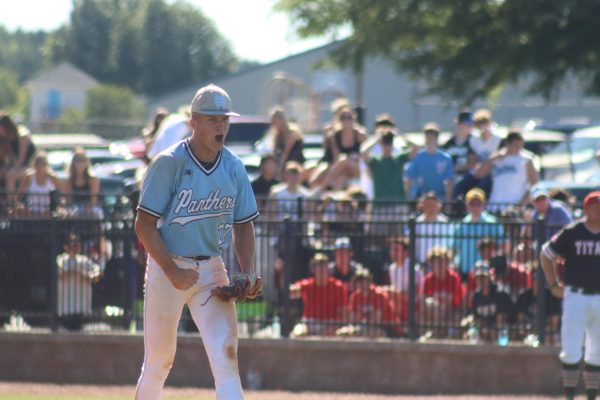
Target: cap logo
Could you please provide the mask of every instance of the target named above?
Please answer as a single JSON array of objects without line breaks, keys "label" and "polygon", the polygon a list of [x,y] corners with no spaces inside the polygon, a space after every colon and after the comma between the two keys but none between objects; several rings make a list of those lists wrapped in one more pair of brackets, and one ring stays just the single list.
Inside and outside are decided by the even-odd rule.
[{"label": "cap logo", "polygon": [[217,109],[227,109],[228,111],[228,105],[229,105],[227,100],[224,96],[219,93],[215,93],[213,98],[214,102],[215,105]]}]

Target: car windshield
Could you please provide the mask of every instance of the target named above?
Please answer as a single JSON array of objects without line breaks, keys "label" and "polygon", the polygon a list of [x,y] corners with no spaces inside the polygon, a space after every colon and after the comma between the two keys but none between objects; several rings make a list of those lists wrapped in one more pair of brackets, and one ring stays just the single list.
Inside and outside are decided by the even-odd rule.
[{"label": "car windshield", "polygon": [[227,142],[230,143],[239,142],[253,144],[262,138],[268,129],[270,125],[269,123],[243,122],[239,122],[230,124],[229,131],[227,135]]},{"label": "car windshield", "polygon": [[598,163],[595,156],[596,152],[600,149],[600,134],[594,131],[584,130],[586,131],[575,132],[568,142],[562,142],[551,150],[543,157],[542,164],[544,168],[544,179],[552,179],[562,181],[585,180],[589,176],[591,172],[598,168]]},{"label": "car windshield", "polygon": [[576,164],[588,161],[594,158],[594,154],[598,147],[599,138],[589,137],[576,137],[569,142],[563,142],[552,149],[549,153],[559,155],[572,153],[572,162]]}]

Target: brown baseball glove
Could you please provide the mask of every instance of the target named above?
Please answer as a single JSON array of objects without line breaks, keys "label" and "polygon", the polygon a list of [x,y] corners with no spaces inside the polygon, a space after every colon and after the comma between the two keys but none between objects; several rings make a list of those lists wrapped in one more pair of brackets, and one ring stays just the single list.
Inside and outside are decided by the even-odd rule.
[{"label": "brown baseball glove", "polygon": [[232,300],[239,301],[252,300],[261,295],[263,291],[263,283],[262,278],[256,275],[252,274],[241,273],[233,276],[231,282],[227,285],[217,287],[212,289],[209,298],[213,296],[225,302]]}]

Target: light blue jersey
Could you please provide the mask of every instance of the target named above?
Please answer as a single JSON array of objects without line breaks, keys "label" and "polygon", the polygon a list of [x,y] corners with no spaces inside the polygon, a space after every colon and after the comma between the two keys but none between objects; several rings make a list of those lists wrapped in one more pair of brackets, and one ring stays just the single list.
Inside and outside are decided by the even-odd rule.
[{"label": "light blue jersey", "polygon": [[445,186],[444,181],[453,179],[454,177],[452,158],[445,152],[438,150],[434,153],[430,153],[425,150],[420,150],[417,154],[406,166],[406,175],[413,181],[412,194],[412,198],[417,198],[430,191],[434,191],[441,200],[445,199]]},{"label": "light blue jersey", "polygon": [[192,151],[187,139],[160,153],[150,164],[142,185],[138,209],[160,218],[158,224],[158,229],[171,254],[182,256],[220,256],[230,243],[232,225],[248,222],[258,217],[257,205],[243,162],[226,147],[221,150],[214,165],[210,170],[205,169]]}]

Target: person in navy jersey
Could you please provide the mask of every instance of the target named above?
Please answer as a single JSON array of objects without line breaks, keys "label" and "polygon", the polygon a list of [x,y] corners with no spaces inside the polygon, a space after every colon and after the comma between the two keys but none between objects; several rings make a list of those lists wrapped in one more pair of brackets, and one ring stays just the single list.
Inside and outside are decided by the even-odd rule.
[{"label": "person in navy jersey", "polygon": [[469,172],[475,165],[477,158],[471,145],[473,125],[473,121],[472,112],[465,110],[459,113],[454,121],[456,127],[455,132],[452,137],[445,142],[441,147],[445,151],[452,157],[453,164],[456,177],[453,193],[453,198],[458,198],[465,195],[477,182]]},{"label": "person in navy jersey", "polygon": [[492,281],[490,266],[487,261],[479,260],[474,266],[473,273],[475,284],[475,290],[473,294],[472,305],[472,312],[479,330],[480,337],[485,340],[489,340],[493,341],[497,339],[497,330],[506,326],[508,322],[509,317],[513,311],[514,305],[510,295],[502,285],[499,285]]},{"label": "person in navy jersey", "polygon": [[452,159],[448,154],[438,149],[438,137],[440,133],[440,129],[438,125],[434,123],[428,123],[424,126],[425,144],[425,149],[419,151],[415,157],[407,164],[407,173],[405,179],[406,191],[413,200],[430,191],[434,191],[439,198],[448,201],[452,201],[453,181],[454,175]]},{"label": "person in navy jersey", "polygon": [[[583,203],[585,217],[580,221],[568,225],[555,235],[542,246],[541,259],[542,267],[552,295],[563,300],[561,331],[561,348],[560,359],[562,363],[562,375],[563,385],[567,399],[574,400],[580,374],[579,368],[582,358],[585,364],[583,375],[588,400],[596,399],[600,382],[600,191],[593,191],[586,196]],[[564,262],[564,281],[557,272],[558,262]]]},{"label": "person in navy jersey", "polygon": [[237,320],[235,303],[231,301],[223,302],[210,295],[211,289],[230,283],[222,256],[233,236],[241,274],[250,274],[254,272],[255,233],[252,221],[258,217],[257,206],[248,176],[241,160],[224,145],[229,126],[229,116],[233,115],[230,98],[224,90],[214,85],[209,85],[199,89],[192,102],[189,124],[193,135],[160,152],[151,162],[142,185],[135,228],[137,234],[149,254],[146,273],[144,318],[145,358],[136,391],[136,400],[158,400],[175,355],[177,328],[183,307],[186,303],[194,320],[199,329],[215,381],[217,400],[234,400],[243,399],[237,359]]}]

